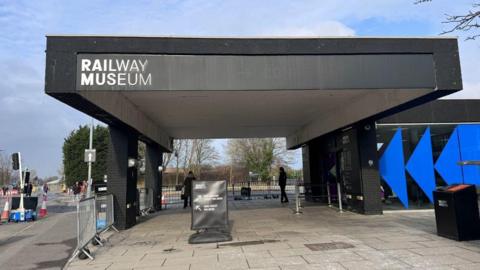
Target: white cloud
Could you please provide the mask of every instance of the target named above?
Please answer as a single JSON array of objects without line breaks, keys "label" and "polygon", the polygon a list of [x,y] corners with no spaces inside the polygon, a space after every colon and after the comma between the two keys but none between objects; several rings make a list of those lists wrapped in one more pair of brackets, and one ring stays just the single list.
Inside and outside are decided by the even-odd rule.
[{"label": "white cloud", "polygon": [[288,27],[281,29],[272,30],[264,34],[269,34],[269,33],[273,36],[355,36],[355,31],[347,26],[337,21],[324,21],[312,26],[294,27]]},{"label": "white cloud", "polygon": [[477,83],[463,83],[463,90],[447,96],[442,99],[480,99],[480,82],[475,82]]},{"label": "white cloud", "polygon": [[[413,5],[414,0],[371,0],[367,1],[349,0],[298,1],[280,0],[251,1],[245,0],[228,1],[224,0],[196,0],[134,1],[130,2],[109,0],[101,1],[69,1],[44,0],[40,1],[0,1],[0,73],[3,77],[0,81],[0,139],[0,148],[10,151],[23,150],[36,167],[40,175],[47,175],[55,172],[61,160],[61,146],[64,136],[73,128],[87,121],[88,117],[43,94],[45,34],[95,34],[150,35],[267,36],[277,35],[302,36],[352,36],[362,31],[362,22],[373,19],[378,22],[422,23],[424,35],[435,35],[445,28],[441,23],[445,13],[455,14],[468,9],[472,0],[438,1],[421,5]],[[477,70],[480,51],[477,42],[465,42],[460,39],[460,51],[465,90],[449,97],[479,98],[480,78]],[[409,36],[410,30],[406,28],[403,34]]]}]

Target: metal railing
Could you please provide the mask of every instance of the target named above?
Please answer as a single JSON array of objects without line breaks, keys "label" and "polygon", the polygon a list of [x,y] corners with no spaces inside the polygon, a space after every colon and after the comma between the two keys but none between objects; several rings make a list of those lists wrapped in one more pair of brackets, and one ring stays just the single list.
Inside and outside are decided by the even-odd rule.
[{"label": "metal railing", "polygon": [[139,188],[139,214],[143,215],[147,215],[154,207],[154,196],[153,191],[152,189],[144,188]]},{"label": "metal railing", "polygon": [[96,202],[95,197],[88,197],[90,198],[81,199],[77,204],[77,246],[72,258],[80,253],[84,254],[92,260],[93,258],[86,246],[95,238],[97,233],[96,228]]},{"label": "metal railing", "polygon": [[340,213],[343,213],[343,199],[341,190],[341,186],[339,182],[332,183],[326,182],[328,183],[322,184],[298,183],[295,187],[295,203],[296,207],[294,212],[297,214],[301,213],[302,204],[302,200],[305,200],[315,202],[326,202],[330,208],[336,204],[338,208]]},{"label": "metal railing", "polygon": [[103,194],[95,197],[96,209],[96,226],[97,234],[100,234],[112,228],[116,231],[118,231],[114,226],[114,199],[113,194]]},{"label": "metal railing", "polygon": [[179,186],[162,186],[161,206],[165,209],[173,207],[178,207],[183,206],[183,201],[181,198],[181,185],[177,185]]},{"label": "metal railing", "polygon": [[[241,182],[237,182],[229,183],[227,187],[228,199],[231,200],[246,200],[275,199],[279,199],[281,192],[277,181],[262,182],[260,181],[243,181]],[[176,186],[162,186],[162,198],[161,204],[164,209],[179,207],[183,206],[183,201],[181,198],[181,184]],[[287,180],[286,190],[287,196],[294,196],[295,192],[295,185],[302,182],[294,179]],[[250,191],[250,196],[245,196],[246,194],[242,194],[242,189],[249,189]]]},{"label": "metal railing", "polygon": [[111,228],[118,232],[118,231],[114,226],[114,198],[112,194],[102,194],[97,196],[82,199],[77,202],[77,246],[69,261],[69,262],[78,255],[84,255],[92,260],[94,259],[90,251],[87,247],[89,243],[97,244],[103,246],[100,234],[110,229]]}]

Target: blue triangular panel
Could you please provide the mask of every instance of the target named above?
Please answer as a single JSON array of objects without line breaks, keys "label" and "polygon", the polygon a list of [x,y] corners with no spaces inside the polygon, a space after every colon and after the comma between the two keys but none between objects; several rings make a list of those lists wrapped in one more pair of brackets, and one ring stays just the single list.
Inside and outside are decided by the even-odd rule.
[{"label": "blue triangular panel", "polygon": [[433,201],[433,192],[436,186],[435,183],[434,166],[433,161],[431,141],[430,128],[427,128],[412,154],[406,165],[406,169],[424,192],[427,196],[432,203]]},{"label": "blue triangular panel", "polygon": [[400,200],[405,207],[408,208],[408,200],[406,180],[404,164],[403,149],[402,142],[401,129],[399,128],[396,132],[379,161],[380,165],[380,174]]},{"label": "blue triangular panel", "polygon": [[[463,161],[476,161],[480,160],[480,125],[458,125],[458,134],[460,150],[460,156]],[[480,167],[477,165],[466,165],[462,167],[463,171],[464,183],[471,184],[480,185]]]},{"label": "blue triangular panel", "polygon": [[436,162],[435,167],[437,171],[446,182],[449,185],[457,183],[462,183],[463,178],[461,166],[456,163],[461,160],[460,155],[458,137],[458,131],[456,127],[450,137],[447,143],[444,147],[439,157]]}]

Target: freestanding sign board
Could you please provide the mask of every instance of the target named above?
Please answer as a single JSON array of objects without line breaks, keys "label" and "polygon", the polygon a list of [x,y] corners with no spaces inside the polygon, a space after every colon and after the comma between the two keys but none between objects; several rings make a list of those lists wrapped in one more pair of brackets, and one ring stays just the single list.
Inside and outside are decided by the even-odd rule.
[{"label": "freestanding sign board", "polygon": [[221,181],[193,181],[192,186],[192,230],[211,229],[228,229],[227,189],[226,180]]},{"label": "freestanding sign board", "polygon": [[221,181],[192,181],[192,222],[191,229],[198,232],[190,236],[189,241],[192,244],[222,242],[232,240],[229,230],[227,192],[227,185],[225,180]]}]

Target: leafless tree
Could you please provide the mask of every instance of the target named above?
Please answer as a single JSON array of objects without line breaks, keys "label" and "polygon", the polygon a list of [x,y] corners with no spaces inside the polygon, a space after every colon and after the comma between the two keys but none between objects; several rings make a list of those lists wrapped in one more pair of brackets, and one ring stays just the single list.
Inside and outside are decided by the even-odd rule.
[{"label": "leafless tree", "polygon": [[[468,34],[466,40],[474,40],[480,36],[479,29],[480,31],[480,25],[479,21],[480,17],[480,2],[475,2],[477,3],[472,3],[471,9],[467,11],[463,14],[452,15],[450,14],[446,14],[446,19],[443,23],[447,24],[451,27],[440,34],[445,34],[455,32],[467,32]],[[428,2],[432,2],[434,0],[418,0],[414,2],[417,4]]]},{"label": "leafless tree", "polygon": [[12,178],[12,171],[10,158],[9,156],[4,154],[0,154],[0,186],[11,184]]},{"label": "leafless tree", "polygon": [[217,161],[219,156],[213,144],[213,140],[209,139],[186,139],[184,140],[178,140],[174,141],[174,149],[177,154],[175,157],[175,152],[171,154],[170,160],[172,160],[172,155],[174,158],[174,162],[176,167],[182,169],[185,175],[188,171],[193,171],[199,178],[201,174],[202,167],[206,165],[210,165]]},{"label": "leafless tree", "polygon": [[272,174],[272,166],[286,166],[292,162],[292,155],[286,150],[285,139],[281,138],[249,138],[247,139],[232,139],[228,141],[227,152],[230,158],[232,165],[238,165],[247,167],[248,170],[258,174],[262,180],[268,180]]}]

